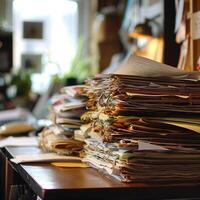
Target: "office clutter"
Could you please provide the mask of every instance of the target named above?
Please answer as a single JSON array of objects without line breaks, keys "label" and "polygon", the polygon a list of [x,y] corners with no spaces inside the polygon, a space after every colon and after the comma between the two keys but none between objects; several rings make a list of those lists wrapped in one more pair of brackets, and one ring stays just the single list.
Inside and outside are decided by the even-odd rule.
[{"label": "office clutter", "polygon": [[[13,67],[22,69],[17,75],[10,74],[13,79],[4,83],[4,73],[0,76],[3,82],[0,86],[2,92],[0,109],[10,109],[18,105],[24,105],[40,118],[46,116],[47,98],[51,102],[48,112],[51,123],[45,126],[39,133],[38,137],[18,137],[22,135],[37,135],[39,119],[29,124],[20,120],[15,123],[0,127],[0,142],[1,152],[7,162],[2,164],[2,184],[5,180],[6,189],[1,186],[1,193],[10,193],[10,198],[18,198],[29,199],[33,192],[39,195],[38,199],[65,199],[69,197],[76,199],[80,196],[90,198],[94,195],[99,199],[106,197],[131,199],[135,193],[138,198],[146,197],[152,199],[161,199],[178,198],[180,192],[184,192],[180,196],[194,197],[194,189],[199,196],[200,164],[200,88],[199,72],[188,73],[182,70],[193,71],[199,64],[199,37],[194,37],[199,15],[195,1],[175,1],[184,7],[182,16],[176,11],[179,23],[175,22],[178,29],[171,26],[174,12],[168,1],[122,1],[116,1],[115,6],[107,9],[95,8],[94,3],[76,4],[76,22],[71,20],[76,28],[72,38],[76,39],[77,33],[81,32],[86,40],[86,44],[79,44],[74,56],[76,43],[64,42],[67,37],[55,35],[53,41],[58,40],[53,48],[45,42],[50,32],[50,22],[44,27],[47,18],[37,23],[42,25],[41,37],[25,36],[27,23],[25,19],[21,20],[20,33],[18,38],[14,50],[15,57]],[[85,85],[67,86],[58,91],[53,81],[68,85],[73,84],[82,84],[84,78],[97,72],[103,73],[86,79]],[[119,67],[117,66],[125,56],[132,53],[176,66],[177,68],[138,57],[132,56],[125,60]],[[1,66],[11,67],[9,63],[5,62],[4,45],[0,40]],[[151,28],[150,34],[144,39],[144,32],[138,37],[137,27]],[[37,100],[44,92],[46,97],[42,99],[39,109],[33,109]],[[175,42],[174,35],[181,49],[175,49],[170,40]],[[13,168],[14,175],[20,175],[15,183],[14,177],[8,177]],[[14,185],[10,188],[9,184],[19,184],[21,179],[28,187]],[[59,45],[59,41],[69,47],[67,51]],[[151,30],[159,30],[160,35],[153,35]],[[109,1],[93,1],[100,5]],[[34,72],[34,76],[24,73],[30,70]],[[11,122],[14,117],[7,119],[1,123]],[[54,167],[70,167],[70,169],[59,169]],[[35,23],[30,15],[29,24]],[[29,187],[33,190],[30,195],[27,191]],[[49,98],[55,91],[60,93]],[[32,44],[36,45],[40,48],[31,48]],[[5,132],[10,127],[14,131]],[[70,60],[71,55],[72,63],[64,64]],[[94,29],[90,36],[92,23]],[[68,18],[62,16],[62,22]],[[165,198],[159,198],[164,193]],[[4,112],[1,119],[5,119]],[[87,54],[93,55],[91,59]],[[79,169],[90,167],[90,169]],[[186,187],[190,189],[185,192]],[[16,137],[6,137],[11,135]],[[34,195],[33,199],[38,198]]]},{"label": "office clutter", "polygon": [[62,87],[60,94],[54,95],[51,99],[51,104],[49,110],[49,117],[53,123],[51,126],[47,127],[40,132],[39,137],[39,141],[40,147],[44,150],[48,152],[54,152],[59,154],[68,155],[80,156],[80,154],[83,148],[83,142],[81,141],[74,140],[74,131],[80,128],[83,123],[80,119],[80,115],[81,116],[85,110],[85,104],[86,98],[83,93],[84,86],[78,85],[74,86]]},{"label": "office clutter", "polygon": [[[88,165],[81,162],[81,160],[84,142],[80,141],[74,139],[74,131],[79,129],[83,123],[80,119],[80,117],[85,111],[85,105],[86,97],[83,92],[85,86],[79,85],[74,86],[69,86],[61,88],[60,93],[52,96],[50,100],[49,111],[49,117],[50,121],[46,120],[38,120],[36,125],[40,128],[39,134],[36,141],[36,137],[31,137],[29,138],[25,137],[21,137],[17,138],[11,137],[1,141],[0,145],[4,146],[8,143],[8,146],[29,146],[34,146],[38,145],[42,150],[41,155],[35,154],[31,155],[21,154],[11,159],[11,161],[18,164],[21,163],[29,163],[38,162],[53,163],[54,166],[63,167],[88,167]],[[40,125],[39,127],[40,123],[44,125],[44,122],[46,125],[43,129]],[[19,145],[15,145],[14,142],[20,143]]]},{"label": "office clutter", "polygon": [[[37,155],[33,161],[40,162],[55,162],[53,166],[76,166],[73,159],[72,165],[68,163],[71,156],[79,158],[79,162],[83,161],[100,172],[123,182],[129,183],[131,182],[149,185],[189,185],[198,184],[200,177],[199,169],[200,165],[200,123],[199,116],[200,112],[199,103],[200,74],[197,72],[188,73],[147,59],[130,56],[120,67],[129,68],[133,71],[129,75],[116,73],[119,72],[119,68],[115,74],[100,74],[87,79],[85,85],[70,86],[62,88],[59,94],[55,95],[51,98],[51,103],[49,111],[49,116],[52,122],[50,126],[45,127],[39,134],[39,147],[47,153],[42,154],[41,160],[37,161]],[[20,164],[22,158],[27,162],[34,162],[28,158],[22,157],[12,161]],[[139,74],[138,67],[143,65],[146,70],[146,74]],[[148,69],[150,66],[152,72],[152,65],[155,65],[154,74],[149,74]],[[78,164],[79,167],[87,167],[87,165]],[[134,72],[133,62],[136,67]],[[161,70],[166,67],[166,72]]]},{"label": "office clutter", "polygon": [[70,155],[74,155],[79,156],[80,152],[83,148],[83,143],[70,138],[65,135],[65,131],[59,130],[59,128],[54,126],[52,126],[47,128],[40,133],[39,140],[40,147],[45,151],[50,152],[54,152],[59,154]]},{"label": "office clutter", "polygon": [[200,145],[200,141],[199,116],[200,112],[199,105],[199,73],[180,75],[175,74],[170,76],[142,77],[143,76],[112,74],[107,75],[101,74],[89,79],[86,81],[88,100],[86,106],[88,111],[81,116],[87,125],[82,125],[88,128],[82,128],[83,134],[86,135],[85,156],[84,160],[99,171],[109,175],[123,182],[130,182],[146,184],[160,184],[169,185],[198,184],[200,177],[199,169],[200,165]]}]

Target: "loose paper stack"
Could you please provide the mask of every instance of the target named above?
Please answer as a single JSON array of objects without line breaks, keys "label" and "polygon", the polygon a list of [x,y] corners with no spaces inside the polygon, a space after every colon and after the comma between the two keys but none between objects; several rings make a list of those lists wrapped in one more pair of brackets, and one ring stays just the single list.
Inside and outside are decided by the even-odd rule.
[{"label": "loose paper stack", "polygon": [[62,88],[60,94],[54,95],[51,99],[51,104],[49,114],[50,118],[52,121],[69,135],[73,135],[74,130],[79,129],[80,125],[82,125],[82,120],[81,122],[80,117],[84,112],[85,111],[86,97],[83,93],[83,90],[85,86],[81,85],[78,85],[74,86],[70,86]]},{"label": "loose paper stack", "polygon": [[102,74],[88,80],[86,84],[88,97],[87,106],[88,111],[82,115],[82,119],[86,124],[81,127],[82,134],[87,136],[85,149],[86,153],[85,160],[92,166],[103,172],[105,172],[118,179],[124,182],[132,182],[148,184],[193,184],[200,183],[200,84],[199,80],[190,75],[168,76],[146,77],[131,75],[110,74],[108,75]]},{"label": "loose paper stack", "polygon": [[56,95],[51,98],[51,105],[49,111],[49,116],[53,123],[54,124],[42,130],[39,136],[40,145],[43,150],[50,152],[55,152],[59,154],[66,155],[72,155],[79,156],[81,151],[83,148],[83,142],[74,139],[74,131],[80,128],[83,123],[80,119],[80,116],[85,112],[85,106],[86,98],[83,93],[83,88],[86,86],[79,85],[75,86],[70,86],[62,88],[60,93]]}]

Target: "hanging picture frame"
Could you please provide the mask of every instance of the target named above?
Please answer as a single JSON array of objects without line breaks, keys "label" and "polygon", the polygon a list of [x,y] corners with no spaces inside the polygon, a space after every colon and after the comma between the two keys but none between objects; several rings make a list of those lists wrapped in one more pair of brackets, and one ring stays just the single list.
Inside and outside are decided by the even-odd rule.
[{"label": "hanging picture frame", "polygon": [[22,68],[26,70],[33,70],[31,71],[36,72],[40,73],[41,72],[42,60],[42,55],[40,54],[31,54],[27,53],[29,54],[22,54],[21,56],[21,60]]},{"label": "hanging picture frame", "polygon": [[33,21],[35,22],[28,21],[24,21],[23,24],[23,38],[26,39],[43,39],[43,22],[41,21]]}]

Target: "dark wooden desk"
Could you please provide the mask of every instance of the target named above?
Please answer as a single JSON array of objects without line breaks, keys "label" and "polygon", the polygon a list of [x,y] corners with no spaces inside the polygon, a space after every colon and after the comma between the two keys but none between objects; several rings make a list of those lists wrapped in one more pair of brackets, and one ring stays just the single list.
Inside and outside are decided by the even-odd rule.
[{"label": "dark wooden desk", "polygon": [[[125,184],[111,178],[104,176],[95,170],[91,168],[58,168],[54,167],[49,164],[14,164],[7,160],[7,164],[6,168],[11,168],[12,170],[6,169],[7,176],[15,176],[11,177],[7,181],[7,193],[9,190],[9,183],[11,186],[12,183],[19,182],[19,176],[22,182],[26,183],[34,192],[37,195],[41,198],[45,200],[80,199],[95,200],[110,199],[122,199],[126,200],[143,199],[151,199],[190,198],[200,198],[200,186],[195,186],[163,187],[153,186],[149,187],[142,185],[129,184]],[[4,157],[4,159],[9,159],[16,155],[23,154],[38,154],[42,151],[40,149],[33,147],[8,147],[1,150]],[[13,169],[14,173],[10,173]],[[18,181],[15,180],[17,177]]]}]

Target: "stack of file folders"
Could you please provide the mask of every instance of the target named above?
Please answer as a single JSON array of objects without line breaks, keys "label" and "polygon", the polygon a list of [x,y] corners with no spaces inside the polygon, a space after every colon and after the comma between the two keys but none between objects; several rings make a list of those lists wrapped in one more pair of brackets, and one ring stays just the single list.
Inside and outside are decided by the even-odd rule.
[{"label": "stack of file folders", "polygon": [[101,74],[87,80],[86,84],[88,100],[86,105],[87,111],[81,117],[85,124],[81,126],[80,131],[86,137],[85,154],[84,160],[92,166],[102,172],[118,179],[124,182],[130,182],[146,184],[165,184],[169,185],[186,184],[200,184],[200,80],[188,75],[164,77],[142,77],[130,75],[105,74]]},{"label": "stack of file folders", "polygon": [[61,88],[60,93],[53,96],[50,100],[51,101],[49,109],[49,117],[52,121],[52,125],[43,129],[39,135],[39,143],[41,148],[46,151],[51,152],[55,152],[60,154],[69,155],[79,155],[83,148],[83,142],[74,139],[74,131],[79,129],[83,123],[80,119],[81,115],[85,112],[86,97],[83,93],[84,86],[80,85],[74,86],[69,86]]}]

